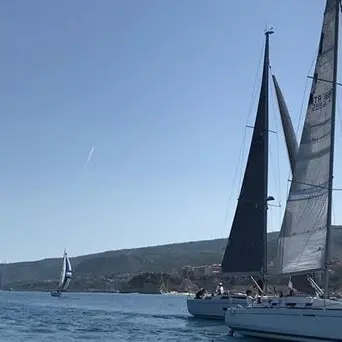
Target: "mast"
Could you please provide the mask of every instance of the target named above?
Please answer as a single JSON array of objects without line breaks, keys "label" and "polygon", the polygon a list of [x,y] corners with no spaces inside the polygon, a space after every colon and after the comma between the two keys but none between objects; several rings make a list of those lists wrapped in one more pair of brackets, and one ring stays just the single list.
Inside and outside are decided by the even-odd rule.
[{"label": "mast", "polygon": [[265,177],[264,182],[264,204],[265,208],[264,212],[263,229],[264,250],[262,274],[263,290],[265,289],[265,279],[267,275],[267,263],[268,259],[267,246],[268,246],[267,239],[267,216],[268,202],[267,204],[268,196],[268,165],[269,143],[269,105],[268,101],[269,95],[269,57],[269,36],[275,32],[271,29],[265,32],[266,39],[265,48],[265,54],[263,74],[264,107],[265,106],[264,110],[265,120],[264,132],[266,143],[265,141],[264,160],[264,166],[265,170],[264,177]]},{"label": "mast", "polygon": [[273,33],[272,29],[265,32],[265,49],[261,87],[257,111],[250,148],[245,171],[231,230],[222,263],[222,272],[231,275],[241,275],[248,276],[253,275],[262,276],[263,284],[267,271],[267,211],[268,189],[268,141],[269,129],[268,110],[269,64],[269,36]]},{"label": "mast", "polygon": [[331,125],[330,153],[329,164],[330,164],[329,171],[328,195],[327,212],[327,220],[326,243],[324,259],[324,299],[326,299],[328,295],[329,277],[329,267],[331,244],[330,245],[331,239],[332,215],[332,202],[333,180],[334,153],[335,135],[336,101],[336,88],[337,78],[338,56],[339,23],[339,15],[341,0],[335,0],[335,36],[334,42],[335,48],[334,53],[332,89],[333,89],[332,96],[332,102]]}]

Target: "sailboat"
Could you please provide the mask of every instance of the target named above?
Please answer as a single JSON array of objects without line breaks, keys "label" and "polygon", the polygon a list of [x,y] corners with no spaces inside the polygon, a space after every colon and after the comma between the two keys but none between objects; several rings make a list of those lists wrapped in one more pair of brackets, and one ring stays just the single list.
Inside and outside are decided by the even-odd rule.
[{"label": "sailboat", "polygon": [[227,309],[225,322],[232,330],[247,336],[269,338],[273,340],[304,341],[342,341],[342,302],[328,296],[329,284],[329,269],[331,257],[332,207],[333,173],[334,163],[336,98],[338,47],[340,0],[327,0],[325,10],[316,64],[301,140],[296,157],[295,168],[288,197],[278,244],[278,251],[276,268],[279,275],[297,275],[320,271],[324,276],[324,290],[320,296],[310,297],[291,296],[278,298],[267,303],[253,303],[249,306]]},{"label": "sailboat", "polygon": [[[268,115],[269,61],[269,36],[273,33],[272,29],[265,32],[266,38],[262,80],[259,101],[252,139],[240,194],[228,242],[222,262],[222,272],[234,276],[251,276],[256,285],[261,292],[267,273],[267,216],[268,202],[274,199],[268,195],[268,144],[269,132]],[[226,308],[237,305],[246,305],[246,293],[228,293],[220,295],[186,299],[189,313],[197,317],[220,319],[224,319]],[[253,277],[261,275],[258,283]]]},{"label": "sailboat", "polygon": [[64,251],[62,263],[62,267],[60,279],[58,286],[58,288],[54,291],[49,294],[54,297],[61,297],[63,291],[64,293],[68,288],[69,287],[72,276],[72,269],[71,264],[66,251]]}]

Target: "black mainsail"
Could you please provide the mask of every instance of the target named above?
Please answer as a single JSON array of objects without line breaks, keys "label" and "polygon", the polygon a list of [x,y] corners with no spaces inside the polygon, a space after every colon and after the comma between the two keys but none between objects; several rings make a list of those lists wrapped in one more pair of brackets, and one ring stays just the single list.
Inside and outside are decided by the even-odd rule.
[{"label": "black mainsail", "polygon": [[268,104],[269,72],[269,36],[274,31],[266,31],[266,38],[262,80],[261,88],[257,112],[252,139],[240,194],[230,234],[222,263],[222,272],[230,274],[241,275],[265,274],[267,269],[267,209],[268,187],[268,164],[269,108]]}]

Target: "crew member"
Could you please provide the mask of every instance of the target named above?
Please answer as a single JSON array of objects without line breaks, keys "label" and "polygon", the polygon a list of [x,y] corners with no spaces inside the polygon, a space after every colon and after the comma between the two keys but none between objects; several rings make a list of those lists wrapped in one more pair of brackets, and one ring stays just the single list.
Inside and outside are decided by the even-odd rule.
[{"label": "crew member", "polygon": [[223,284],[221,283],[219,283],[216,288],[216,294],[219,295],[223,295],[224,291]]}]

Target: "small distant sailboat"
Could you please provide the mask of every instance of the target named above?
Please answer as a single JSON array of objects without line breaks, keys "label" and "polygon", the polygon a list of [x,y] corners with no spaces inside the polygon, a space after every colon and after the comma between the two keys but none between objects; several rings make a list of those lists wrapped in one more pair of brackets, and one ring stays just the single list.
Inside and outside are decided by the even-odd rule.
[{"label": "small distant sailboat", "polygon": [[62,269],[59,284],[57,289],[49,294],[54,297],[61,297],[62,293],[66,291],[70,284],[70,283],[72,276],[72,269],[71,264],[66,251],[64,251],[62,267]]}]

